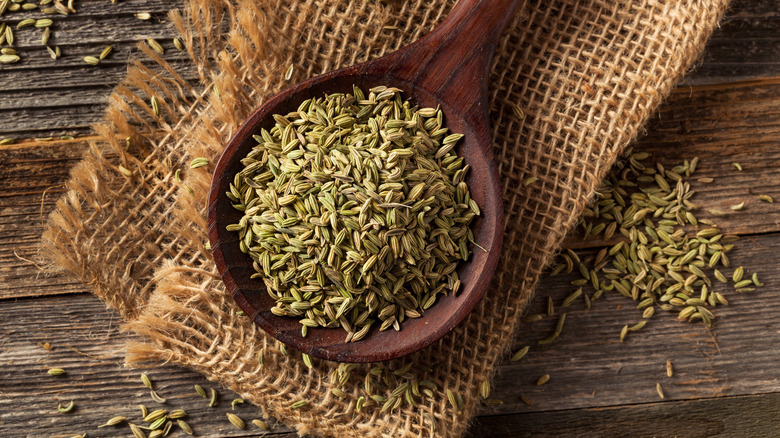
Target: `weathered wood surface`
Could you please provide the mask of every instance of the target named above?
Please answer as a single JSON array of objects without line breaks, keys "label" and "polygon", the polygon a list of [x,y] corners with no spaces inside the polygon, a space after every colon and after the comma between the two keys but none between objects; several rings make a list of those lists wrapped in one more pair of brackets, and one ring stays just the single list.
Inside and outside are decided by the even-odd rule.
[{"label": "weathered wood surface", "polygon": [[777,420],[780,415],[780,393],[762,395],[668,402],[618,406],[607,408],[554,411],[536,414],[516,414],[478,417],[466,438],[510,438],[577,437],[600,438],[629,437],[635,438],[666,437],[707,438],[760,437],[777,437]]},{"label": "weathered wood surface", "polygon": [[[4,98],[0,103],[1,132],[6,136],[21,138],[89,134],[89,126],[99,120],[106,93],[124,76],[126,63],[137,42],[149,37],[157,38],[167,48],[165,58],[173,62],[181,56],[172,46],[173,29],[167,23],[166,11],[177,7],[180,3],[161,0],[123,0],[113,4],[105,0],[77,2],[77,13],[68,17],[55,18],[54,35],[51,41],[62,48],[63,57],[53,62],[40,44],[40,32],[22,28],[15,37],[24,61],[10,65],[0,65],[0,87]],[[684,81],[690,84],[699,84],[738,81],[758,77],[776,75],[780,65],[780,11],[775,0],[735,0],[719,29],[712,38],[702,59]],[[114,45],[115,53],[97,68],[86,65],[81,58],[90,54],[97,54],[108,44]],[[131,14],[144,11],[153,13],[153,19],[146,21],[135,19]],[[184,69],[183,77],[194,80],[196,75],[193,69]],[[13,14],[13,18],[39,17],[40,13]],[[76,96],[72,103],[68,96]]]},{"label": "weathered wood surface", "polygon": [[[522,361],[502,364],[494,380],[493,397],[504,401],[504,405],[484,410],[491,413],[534,412],[660,402],[656,389],[656,382],[664,387],[665,401],[780,392],[780,350],[780,320],[774,316],[780,312],[780,297],[775,292],[780,281],[780,269],[775,255],[780,247],[780,233],[744,237],[729,255],[733,268],[721,269],[728,277],[736,266],[744,266],[749,275],[756,271],[765,286],[747,294],[735,293],[732,284],[721,284],[713,280],[713,290],[720,292],[729,299],[729,306],[714,308],[715,324],[709,332],[701,323],[677,322],[677,312],[666,312],[658,308],[643,330],[630,332],[622,344],[618,337],[624,324],[632,325],[642,320],[642,311],[636,309],[636,303],[615,292],[607,292],[587,312],[583,298],[561,310],[560,305],[565,297],[576,289],[568,283],[579,277],[579,273],[548,278],[543,281],[527,311],[530,314],[546,312],[547,296],[552,297],[557,309],[556,315],[535,323],[521,325],[514,349],[531,344],[531,350]],[[559,316],[563,311],[567,314],[563,331],[558,340],[549,345],[538,345],[537,341],[552,333]],[[544,374],[550,374],[551,380],[543,386],[536,386],[536,380]],[[667,359],[673,363],[673,378],[667,377],[665,367]],[[535,405],[527,407],[519,398],[521,393]],[[593,295],[590,286],[584,286],[584,292]]]},{"label": "weathered wood surface", "polygon": [[[748,295],[729,294],[730,307],[716,309],[716,324],[711,333],[699,325],[676,322],[675,315],[659,311],[644,330],[630,334],[622,345],[617,336],[623,324],[640,320],[630,301],[618,295],[605,295],[588,313],[581,302],[569,307],[563,335],[552,346],[533,346],[527,357],[518,363],[503,362],[497,371],[492,397],[503,400],[503,406],[484,408],[471,431],[471,437],[557,436],[776,436],[780,388],[780,341],[780,325],[774,317],[780,309],[778,251],[780,244],[780,42],[780,13],[775,0],[736,0],[718,32],[712,37],[701,63],[661,108],[637,146],[669,165],[697,155],[701,160],[692,183],[697,193],[694,202],[730,212],[719,218],[700,211],[696,216],[712,218],[727,232],[743,236],[731,256],[732,264],[757,271],[766,286]],[[128,428],[95,428],[109,417],[123,415],[139,420],[138,403],[155,406],[138,377],[140,371],[123,368],[123,343],[134,336],[120,331],[121,319],[87,292],[87,287],[65,275],[42,275],[27,259],[33,259],[42,228],[41,221],[64,191],[65,180],[87,145],[80,140],[0,146],[0,303],[0,434],[4,436],[128,436]],[[0,138],[82,134],[101,116],[100,107],[111,87],[123,76],[128,55],[137,41],[151,35],[170,47],[170,29],[155,20],[112,26],[135,12],[148,11],[164,21],[168,1],[125,0],[112,5],[107,1],[77,2],[79,13],[67,18],[55,35],[67,56],[50,64],[34,38],[27,41],[20,30],[18,47],[32,46],[28,65],[1,66]],[[236,429],[224,418],[234,395],[224,390],[219,406],[211,409],[194,392],[191,385],[215,386],[195,373],[170,366],[147,370],[170,407],[185,407],[199,436],[262,436],[258,428]],[[558,304],[573,289],[568,283],[574,276],[544,279],[528,312],[540,312],[550,294]],[[521,327],[515,349],[546,336],[557,318],[551,318]],[[99,69],[85,67],[80,50],[100,51],[109,42],[120,50]],[[587,255],[604,242],[582,240],[572,235],[565,244]],[[246,420],[259,418],[257,408],[246,405],[235,410]],[[78,407],[72,414],[58,414],[55,406],[73,399]],[[49,377],[44,369],[56,366],[68,369],[67,376]],[[270,436],[290,438],[297,435],[278,425]],[[755,198],[759,194],[771,194],[779,203],[765,204]],[[536,379],[545,372],[553,376],[545,386],[536,387]],[[666,378],[664,367],[667,358],[674,364],[675,376]],[[727,206],[746,201],[745,211],[731,213]],[[654,383],[661,382],[667,398],[659,400]],[[713,184],[698,183],[697,177],[714,177]],[[527,407],[519,398],[522,393],[535,404]],[[168,49],[165,57],[175,61],[179,54]],[[730,163],[739,161],[745,170],[738,172]]]},{"label": "weathered wood surface", "polygon": [[[780,152],[780,78],[770,78],[760,81],[680,88],[672,94],[648,128],[649,134],[639,141],[635,149],[650,152],[665,164],[673,165],[685,159],[701,158],[691,182],[697,193],[694,199],[696,203],[728,212],[726,216],[716,217],[702,209],[696,216],[715,220],[727,233],[746,234],[766,233],[780,230]],[[64,183],[71,167],[76,164],[86,145],[85,141],[72,140],[64,142],[25,143],[0,147],[0,229],[7,233],[7,245],[0,246],[0,298],[65,293],[83,290],[79,285],[66,277],[58,277],[40,281],[35,266],[16,257],[33,258],[42,229],[40,212],[48,213],[64,190]],[[583,241],[576,233],[567,239],[566,246],[574,248],[598,246],[600,241]],[[755,198],[760,194],[767,194],[777,199],[778,203],[768,204]],[[727,207],[746,201],[745,211],[734,212]],[[696,181],[701,177],[711,177],[716,180],[709,184]],[[732,166],[732,162],[740,162],[743,168],[741,172]]]},{"label": "weathered wood surface", "polygon": [[[49,45],[61,47],[62,55],[57,61],[51,59],[45,47],[41,45],[41,30],[32,28],[14,29],[14,45],[23,60],[14,64],[0,65],[0,88],[3,97],[0,101],[0,130],[2,137],[23,138],[89,134],[91,125],[100,119],[107,95],[126,73],[128,62],[137,50],[136,45],[147,38],[156,38],[166,50],[164,58],[178,67],[184,79],[193,80],[198,76],[191,64],[181,62],[186,56],[174,48],[172,42],[175,32],[168,19],[167,12],[180,6],[181,2],[161,0],[124,0],[112,3],[107,0],[75,2],[77,13],[65,17],[57,15],[53,16],[52,36]],[[82,58],[88,55],[97,56],[108,44],[114,47],[114,52],[97,67],[86,64]],[[0,21],[15,21],[27,18],[41,18],[45,16],[39,11],[6,13]],[[149,20],[139,20],[132,15],[139,12],[149,12],[153,17]]]},{"label": "weathered wood surface", "polygon": [[[129,436],[129,427],[96,428],[110,418],[121,415],[141,426],[139,404],[145,404],[150,411],[157,409],[184,409],[188,414],[187,421],[200,436],[256,436],[264,431],[251,424],[244,431],[237,429],[228,422],[225,412],[232,412],[242,417],[247,423],[256,418],[262,419],[258,408],[246,403],[231,410],[231,401],[238,396],[193,372],[172,366],[142,370],[123,368],[123,342],[140,338],[120,332],[121,318],[114,312],[110,311],[94,296],[87,294],[4,301],[0,310],[0,435],[9,437],[28,436],[70,436],[86,433],[90,436]],[[194,390],[194,384],[217,389],[220,394],[218,406],[208,407],[209,401],[200,397]],[[150,376],[157,393],[168,400],[163,406],[154,402],[139,378],[143,370]],[[292,437],[291,430],[270,420],[275,437]],[[58,404],[67,405],[72,400],[76,406],[71,413],[62,414],[57,411]],[[47,375],[48,368],[63,368],[68,372],[60,377]],[[173,436],[185,436],[180,431]]]},{"label": "weathered wood surface", "polygon": [[707,84],[736,81],[756,77],[776,76],[780,67],[780,8],[775,0],[733,0],[718,30],[711,37],[701,60],[683,82],[691,84]]}]

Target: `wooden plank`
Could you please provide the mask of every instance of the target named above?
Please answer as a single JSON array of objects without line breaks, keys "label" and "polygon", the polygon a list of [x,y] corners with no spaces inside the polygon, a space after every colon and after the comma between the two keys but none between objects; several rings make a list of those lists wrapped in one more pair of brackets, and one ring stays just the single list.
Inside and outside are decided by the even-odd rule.
[{"label": "wooden plank", "polygon": [[[237,429],[228,422],[225,413],[232,412],[241,416],[247,423],[253,418],[261,418],[258,408],[246,403],[231,411],[231,402],[237,395],[215,385],[196,373],[170,365],[146,370],[160,396],[169,399],[165,406],[154,402],[139,378],[141,371],[124,367],[124,342],[138,338],[120,331],[121,318],[115,313],[106,309],[98,299],[89,294],[10,301],[0,306],[0,363],[4,369],[0,376],[0,436],[71,436],[85,432],[90,436],[130,436],[129,427],[96,428],[111,417],[122,415],[141,425],[139,404],[144,404],[150,409],[185,409],[188,414],[187,420],[199,436],[245,437],[268,436],[283,438],[295,437],[291,430],[273,420],[267,421],[273,426],[273,433],[266,435],[262,430],[251,424],[244,430]],[[213,408],[192,389],[195,383],[207,388],[214,387],[220,392],[219,404]],[[72,414],[57,413],[57,404],[67,405],[72,399],[76,407]],[[62,376],[49,376],[46,371],[53,367],[64,368],[68,373]],[[43,348],[49,342],[50,349]],[[180,432],[173,436],[185,436]]]},{"label": "wooden plank", "polygon": [[[643,330],[630,332],[623,344],[618,339],[623,324],[631,325],[641,320],[642,311],[636,309],[636,303],[615,292],[606,292],[587,312],[583,297],[564,310],[560,307],[565,297],[576,289],[569,281],[579,278],[579,273],[544,278],[525,314],[545,313],[548,295],[553,298],[557,315],[532,324],[522,323],[512,351],[529,344],[532,348],[525,358],[517,362],[502,364],[494,380],[493,398],[504,401],[504,405],[485,409],[486,413],[534,412],[655,402],[659,400],[655,383],[661,383],[667,400],[682,400],[699,398],[780,392],[780,350],[780,321],[775,317],[780,311],[780,295],[775,293],[780,282],[780,271],[776,255],[780,246],[780,232],[741,239],[730,254],[732,268],[722,269],[728,278],[737,266],[744,265],[748,277],[755,271],[765,286],[746,294],[735,293],[731,284],[725,285],[713,280],[713,290],[720,292],[729,300],[729,306],[717,306],[714,328],[710,332],[700,323],[677,322],[677,312],[667,312],[658,308]],[[550,345],[540,345],[536,342],[552,333],[562,311],[567,313],[561,337]],[[536,386],[537,379],[544,374],[550,374],[550,381],[542,386]],[[665,367],[667,359],[673,363],[673,377],[667,377]],[[526,406],[519,397],[523,393],[535,406]],[[587,284],[583,291],[591,296],[594,290]]]},{"label": "wooden plank", "polygon": [[[695,212],[697,218],[709,219],[720,225],[724,233],[737,234],[752,234],[779,231],[780,220],[780,151],[780,78],[768,78],[763,80],[717,85],[677,88],[662,107],[646,129],[647,135],[638,140],[633,150],[652,153],[654,159],[668,168],[696,157],[700,158],[695,174],[687,179],[697,193],[691,200],[702,207]],[[600,240],[583,241],[581,227],[565,239],[564,248],[600,247],[604,242]],[[762,194],[771,195],[778,203],[765,203],[756,197]],[[745,202],[744,211],[733,211],[728,207]],[[712,209],[726,212],[726,216],[717,216],[708,211]],[[714,178],[712,183],[699,182],[698,178]],[[737,161],[744,169],[740,172],[732,165]]]},{"label": "wooden plank", "polygon": [[[170,49],[173,32],[166,24],[164,12],[179,5],[161,0],[148,1],[142,0],[122,1],[112,5],[100,0],[78,2],[78,13],[67,17],[55,17],[57,22],[52,43],[60,45],[64,56],[56,61],[51,60],[40,43],[39,31],[23,29],[18,32],[16,45],[21,49],[23,62],[0,67],[0,79],[4,92],[11,92],[0,105],[0,117],[4,122],[0,137],[10,136],[20,138],[57,136],[65,134],[89,134],[89,126],[102,116],[101,107],[111,89],[125,74],[127,62],[136,42],[148,36],[157,38]],[[689,84],[704,84],[722,81],[734,81],[779,74],[780,68],[780,31],[780,19],[774,0],[736,0],[709,44],[702,61],[685,80]],[[98,68],[87,66],[82,59],[88,53],[99,53],[106,44],[114,44],[116,52]],[[72,111],[63,110],[64,99],[58,96],[79,94]],[[148,21],[136,20],[131,14],[141,11],[153,12],[156,18]],[[188,79],[196,79],[196,73],[189,63],[182,63],[182,75]],[[166,59],[175,60],[182,56],[175,50],[166,50]],[[13,18],[39,17],[39,13],[14,14]]]},{"label": "wooden plank", "polygon": [[734,0],[721,23],[708,42],[702,58],[683,81],[688,84],[696,85],[738,81],[761,77],[776,76],[780,70],[780,12],[776,0]]},{"label": "wooden plank", "polygon": [[56,201],[64,192],[64,184],[71,169],[80,159],[88,143],[74,140],[44,143],[31,142],[15,145],[0,146],[0,234],[7,243],[0,246],[0,298],[82,292],[89,289],[77,280],[66,275],[43,274],[30,260],[35,259],[46,216],[54,207]]},{"label": "wooden plank", "polygon": [[[712,336],[699,326],[677,323],[671,315],[657,315],[645,330],[631,334],[624,344],[617,342],[620,325],[638,319],[639,312],[631,309],[630,301],[614,294],[597,301],[591,311],[585,312],[581,301],[567,309],[567,322],[560,340],[549,346],[533,349],[521,362],[500,364],[491,397],[505,401],[503,406],[483,409],[482,415],[544,412],[656,403],[655,382],[663,383],[667,402],[780,392],[779,352],[773,347],[780,342],[780,323],[773,317],[780,309],[780,296],[771,292],[780,279],[780,268],[774,262],[780,234],[756,236],[737,249],[732,258],[736,265],[749,260],[748,268],[758,270],[767,286],[749,295],[729,294],[731,305],[721,310]],[[0,410],[0,434],[14,430],[33,430],[41,434],[95,432],[91,429],[77,429],[115,415],[136,416],[135,407],[139,402],[154,406],[138,379],[138,372],[120,368],[122,357],[121,345],[132,336],[118,331],[121,320],[115,313],[105,310],[99,300],[87,294],[7,300],[0,307],[0,359],[5,371],[0,377],[5,409]],[[235,431],[222,419],[232,396],[224,393],[219,411],[205,407],[203,401],[192,394],[193,383],[208,384],[196,375],[170,366],[147,371],[171,407],[183,407],[191,414],[193,426],[224,437]],[[571,289],[567,284],[571,277],[544,279],[529,312],[541,312],[548,290],[558,304]],[[546,336],[555,323],[555,319],[522,326],[516,348]],[[53,411],[57,403],[73,399],[81,408],[72,415],[59,415]],[[61,380],[44,374],[46,367],[63,367],[70,372]],[[550,382],[537,388],[535,380],[545,372],[552,375]],[[673,378],[665,377],[665,360],[671,359],[675,370]],[[520,393],[534,401],[533,408],[520,403]],[[248,418],[257,412],[247,406],[238,410]],[[48,341],[54,348],[46,350],[41,346]]]},{"label": "wooden plank", "polygon": [[[692,180],[693,187],[698,193],[694,199],[697,203],[729,212],[726,217],[715,217],[705,211],[697,212],[698,216],[715,220],[728,233],[749,234],[777,231],[780,224],[780,186],[776,184],[780,177],[780,149],[777,144],[780,133],[780,78],[756,82],[678,89],[661,109],[659,115],[648,128],[649,135],[640,140],[636,149],[652,152],[663,164],[671,165],[696,156],[702,157],[696,177],[715,177],[716,183],[706,184]],[[0,160],[0,228],[11,244],[0,247],[0,260],[7,263],[0,273],[0,297],[29,293],[72,292],[81,288],[60,288],[63,277],[40,282],[33,267],[17,259],[12,250],[27,258],[32,255],[40,232],[41,201],[44,190],[49,190],[44,200],[44,215],[51,210],[71,167],[77,162],[85,146],[77,142],[52,142],[5,146]],[[600,241],[584,241],[576,234],[567,240],[566,247],[591,247],[601,245]],[[756,199],[757,194],[770,194],[778,203],[768,204]],[[732,212],[727,206],[746,201],[746,211]],[[62,113],[79,114],[78,107],[62,107]],[[743,167],[743,172],[737,171],[731,163],[739,160]]]},{"label": "wooden plank", "polygon": [[[107,97],[115,85],[125,76],[129,60],[137,57],[136,43],[150,37],[156,38],[167,49],[164,58],[175,65],[185,79],[196,80],[197,72],[186,58],[186,54],[175,49],[172,43],[174,32],[167,18],[167,11],[183,5],[162,0],[130,0],[113,4],[99,0],[77,2],[77,13],[66,17],[55,15],[50,44],[60,46],[63,56],[53,61],[40,43],[41,30],[29,28],[16,30],[14,47],[18,49],[22,60],[17,63],[0,66],[0,76],[4,97],[0,106],[0,118],[4,121],[0,137],[23,138],[89,134],[91,125],[100,120]],[[97,67],[87,65],[82,58],[87,55],[96,55],[109,44],[114,47],[113,53]],[[23,13],[6,13],[2,21],[42,17],[39,11]],[[154,18],[144,21],[133,17],[135,12],[151,12]]]},{"label": "wooden plank", "polygon": [[[639,141],[635,149],[652,152],[656,159],[669,166],[699,155],[701,160],[692,185],[697,194],[692,200],[705,207],[697,212],[697,216],[713,220],[721,226],[724,232],[747,235],[780,231],[780,184],[780,148],[777,140],[780,136],[780,78],[716,86],[682,87],[675,91],[648,128],[649,134]],[[0,260],[9,263],[7,268],[0,267],[0,298],[22,294],[74,292],[72,288],[61,289],[59,284],[64,278],[36,279],[35,268],[18,260],[12,252],[15,248],[22,257],[30,258],[42,229],[40,225],[40,205],[44,190],[49,189],[44,200],[44,215],[51,210],[71,167],[76,163],[85,146],[76,142],[51,142],[4,146],[0,155],[0,232],[11,244],[0,248]],[[604,243],[598,240],[583,241],[577,231],[565,241],[565,247],[575,248],[596,247]],[[755,197],[759,194],[769,194],[779,202],[771,204],[761,202]],[[707,212],[708,208],[716,208],[729,212],[725,217],[716,217]],[[732,211],[727,207],[746,201],[745,211]],[[716,182],[708,184],[697,182],[697,177],[714,177]],[[731,164],[738,160],[743,166],[743,172],[737,171]]]},{"label": "wooden plank", "polygon": [[777,420],[780,416],[780,394],[773,393],[751,396],[653,403],[594,409],[584,409],[538,413],[478,417],[465,437],[472,438],[518,438],[572,436],[595,437],[615,437],[619,436],[642,437],[684,437],[688,438],[765,437],[777,436]]},{"label": "wooden plank", "polygon": [[[19,90],[7,92],[8,97],[0,107],[0,116],[4,121],[0,136],[21,139],[67,135],[78,136],[92,135],[91,126],[102,119],[106,100],[114,86],[125,76],[128,67],[123,63],[115,63],[98,68],[77,67],[60,69],[37,69],[35,74],[20,74],[13,79]],[[176,61],[172,64],[178,67],[183,78],[195,84],[197,77],[197,72],[190,62]],[[40,84],[40,74],[47,76],[47,84],[60,84],[54,87]]]}]

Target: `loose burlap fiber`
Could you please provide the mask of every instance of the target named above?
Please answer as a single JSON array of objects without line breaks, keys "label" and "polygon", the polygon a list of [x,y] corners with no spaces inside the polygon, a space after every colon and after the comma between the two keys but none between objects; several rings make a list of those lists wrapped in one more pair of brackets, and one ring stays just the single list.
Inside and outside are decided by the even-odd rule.
[{"label": "loose burlap fiber", "polygon": [[[412,436],[462,436],[479,403],[479,383],[489,379],[510,342],[517,323],[541,272],[614,161],[698,55],[727,5],[727,0],[529,0],[515,18],[497,48],[490,79],[489,103],[495,155],[503,187],[506,221],[503,255],[490,290],[464,323],[446,337],[411,357],[385,364],[392,371],[411,361],[433,369],[412,368],[413,377],[436,383],[434,397],[418,397],[416,407],[405,402],[391,412],[382,412],[377,404],[355,411],[356,398],[365,394],[362,380],[370,366],[357,366],[344,386],[345,398],[333,396],[331,374],[339,365],[317,360],[309,370],[296,353],[284,356],[275,342],[240,315],[216,273],[209,251],[204,248],[206,199],[212,165],[190,171],[187,164],[194,157],[217,158],[225,142],[256,106],[289,84],[282,79],[290,64],[294,68],[290,84],[342,66],[373,59],[410,43],[434,28],[448,13],[454,2],[446,0],[351,1],[285,0],[188,0],[181,11],[169,14],[188,49],[179,62],[169,64],[146,47],[144,62],[136,62],[111,96],[104,123],[95,127],[99,136],[73,171],[68,193],[58,203],[43,237],[42,251],[57,269],[71,272],[128,321],[127,328],[144,336],[148,342],[129,344],[127,362],[168,361],[203,373],[298,431],[320,436],[408,437]],[[448,405],[446,391],[463,396],[462,413]],[[195,69],[200,79],[195,86],[181,77],[179,71]],[[161,114],[154,116],[149,97],[157,96]],[[309,405],[293,411],[290,404],[305,399]],[[512,113],[514,103],[526,114],[522,120]],[[376,391],[387,397],[394,382]],[[539,179],[526,187],[522,182],[533,175]],[[263,348],[265,364],[257,362]],[[174,175],[181,168],[183,182]]]}]

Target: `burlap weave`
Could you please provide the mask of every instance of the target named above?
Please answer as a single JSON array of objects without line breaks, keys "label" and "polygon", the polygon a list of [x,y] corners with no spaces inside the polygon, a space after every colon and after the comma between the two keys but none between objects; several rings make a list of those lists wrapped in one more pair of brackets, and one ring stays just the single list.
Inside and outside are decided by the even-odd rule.
[{"label": "burlap weave", "polygon": [[[376,437],[461,436],[478,407],[479,382],[489,378],[510,342],[519,317],[542,270],[614,161],[697,56],[727,5],[727,0],[531,0],[524,5],[498,46],[490,79],[490,111],[495,154],[503,185],[506,219],[503,255],[490,291],[465,322],[445,338],[413,356],[387,364],[393,370],[410,361],[435,367],[430,371],[413,370],[417,377],[437,383],[434,397],[384,413],[375,404],[357,412],[354,408],[368,366],[358,366],[345,386],[346,398],[334,397],[329,375],[339,364],[318,361],[308,370],[298,355],[282,356],[277,343],[236,312],[205,249],[205,203],[212,165],[191,171],[186,165],[194,156],[216,160],[225,142],[256,106],[285,86],[284,72],[293,64],[292,83],[346,65],[372,59],[410,43],[431,30],[445,17],[454,2],[445,0],[341,1],[303,0],[188,0],[181,11],[169,14],[188,48],[181,62],[196,66],[201,82],[193,87],[179,76],[176,69],[146,47],[144,64],[137,61],[111,96],[104,123],[95,128],[100,137],[73,171],[68,191],[50,217],[41,248],[57,269],[68,271],[95,289],[94,293],[129,321],[128,327],[149,340],[128,346],[128,363],[153,360],[172,362],[198,371],[229,388],[303,434]],[[463,395],[463,411],[459,414],[447,403],[445,389]],[[149,103],[152,94],[160,101],[161,115],[155,118]],[[288,406],[298,400],[308,400],[310,405],[295,411]],[[522,120],[512,113],[513,102],[526,113]],[[265,366],[258,364],[258,352],[265,347]],[[173,177],[176,168],[183,168],[184,182]],[[521,183],[532,175],[540,180],[526,187]],[[133,172],[128,178],[118,170],[120,164]]]}]

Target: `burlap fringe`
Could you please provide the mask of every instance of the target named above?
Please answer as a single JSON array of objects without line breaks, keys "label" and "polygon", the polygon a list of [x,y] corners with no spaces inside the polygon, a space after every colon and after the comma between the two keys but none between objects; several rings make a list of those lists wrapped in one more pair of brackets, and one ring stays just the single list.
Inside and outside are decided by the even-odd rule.
[{"label": "burlap fringe", "polygon": [[[380,56],[419,38],[448,14],[452,1],[363,2],[190,0],[183,13],[173,12],[169,16],[187,47],[187,56],[197,72],[199,85],[195,86],[145,45],[139,45],[148,62],[135,62],[112,95],[104,122],[95,128],[102,141],[93,143],[72,174],[68,192],[58,203],[43,237],[42,252],[57,269],[68,271],[93,287],[96,294],[129,321],[127,327],[150,341],[129,343],[127,363],[154,361],[175,363],[198,371],[229,388],[303,434],[379,437],[461,436],[477,408],[480,382],[491,378],[495,364],[507,348],[540,273],[621,150],[636,136],[639,129],[697,56],[727,4],[726,0],[529,1],[498,46],[492,69],[490,105],[496,156],[503,184],[506,216],[504,252],[491,291],[464,323],[450,335],[419,353],[384,365],[396,369],[411,361],[434,368],[430,373],[417,371],[416,378],[436,382],[438,390],[415,407],[405,404],[391,413],[380,413],[376,407],[354,410],[368,365],[358,366],[344,389],[347,398],[334,397],[330,378],[338,364],[318,360],[309,370],[296,354],[283,356],[276,342],[239,315],[215,272],[206,248],[205,209],[211,166],[189,171],[186,164],[194,157],[217,158],[225,141],[259,103],[285,86],[282,76],[290,65],[294,66],[293,83],[329,70]],[[461,394],[465,403],[461,414],[448,405],[445,389]],[[156,117],[149,102],[151,95],[160,101],[161,114]],[[289,404],[303,398],[311,404],[294,412]],[[521,120],[512,114],[512,103],[520,106],[527,116]],[[534,175],[539,181],[527,188],[521,182]],[[184,169],[184,182],[175,179],[176,169]],[[120,165],[134,173],[128,178],[119,171]],[[258,360],[260,351],[266,352],[262,368]]]}]

